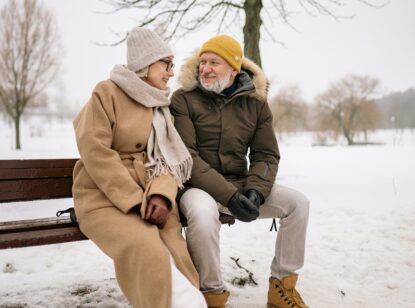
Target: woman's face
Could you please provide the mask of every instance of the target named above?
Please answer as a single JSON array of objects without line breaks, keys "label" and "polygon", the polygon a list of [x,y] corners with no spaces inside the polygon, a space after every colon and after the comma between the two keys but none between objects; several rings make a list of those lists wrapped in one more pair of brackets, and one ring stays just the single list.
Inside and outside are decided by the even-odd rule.
[{"label": "woman's face", "polygon": [[158,61],[150,65],[147,77],[145,80],[148,84],[161,90],[167,90],[167,84],[170,78],[174,76],[173,66],[173,57],[168,57],[170,58],[165,58]]}]

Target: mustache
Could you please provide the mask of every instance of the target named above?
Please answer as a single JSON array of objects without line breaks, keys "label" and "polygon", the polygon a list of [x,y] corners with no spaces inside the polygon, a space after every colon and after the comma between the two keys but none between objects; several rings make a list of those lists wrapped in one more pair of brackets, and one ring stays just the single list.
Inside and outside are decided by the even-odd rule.
[{"label": "mustache", "polygon": [[208,73],[206,74],[202,74],[202,77],[207,78],[216,77],[218,76],[214,73]]}]

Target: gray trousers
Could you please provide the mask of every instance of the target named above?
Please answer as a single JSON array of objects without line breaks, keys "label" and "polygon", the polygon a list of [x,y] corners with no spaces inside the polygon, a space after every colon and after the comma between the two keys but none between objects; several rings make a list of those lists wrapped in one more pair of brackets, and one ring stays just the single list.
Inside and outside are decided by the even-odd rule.
[{"label": "gray trousers", "polygon": [[[219,292],[225,289],[220,268],[220,251],[219,234],[221,226],[219,219],[219,212],[230,214],[227,208],[215,201],[208,193],[196,188],[191,188],[184,193],[180,200],[180,209],[187,219],[188,223],[186,238],[189,251],[200,277],[201,288],[202,292]],[[260,208],[259,219],[270,218],[279,218],[279,227],[275,247],[275,252],[271,267],[271,276],[280,279],[293,273],[303,266],[304,260],[306,232],[309,213],[309,200],[301,193],[290,188],[275,184],[268,197]]]}]

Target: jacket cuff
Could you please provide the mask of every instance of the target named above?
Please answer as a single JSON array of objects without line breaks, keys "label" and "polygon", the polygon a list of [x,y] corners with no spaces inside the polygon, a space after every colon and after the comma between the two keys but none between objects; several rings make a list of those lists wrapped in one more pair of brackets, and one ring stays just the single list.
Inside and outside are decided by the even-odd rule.
[{"label": "jacket cuff", "polygon": [[127,213],[133,208],[137,206],[141,205],[143,198],[143,192],[144,191],[140,190],[135,194],[130,196],[122,199],[117,202],[117,206],[122,212],[126,214]]}]

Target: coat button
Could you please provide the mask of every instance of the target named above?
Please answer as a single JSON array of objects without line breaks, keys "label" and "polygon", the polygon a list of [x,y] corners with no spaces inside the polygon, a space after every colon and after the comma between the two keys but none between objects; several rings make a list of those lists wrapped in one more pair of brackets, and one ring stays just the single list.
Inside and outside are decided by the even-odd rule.
[{"label": "coat button", "polygon": [[136,145],[137,150],[138,149],[141,148],[141,144],[139,143],[137,144]]}]

